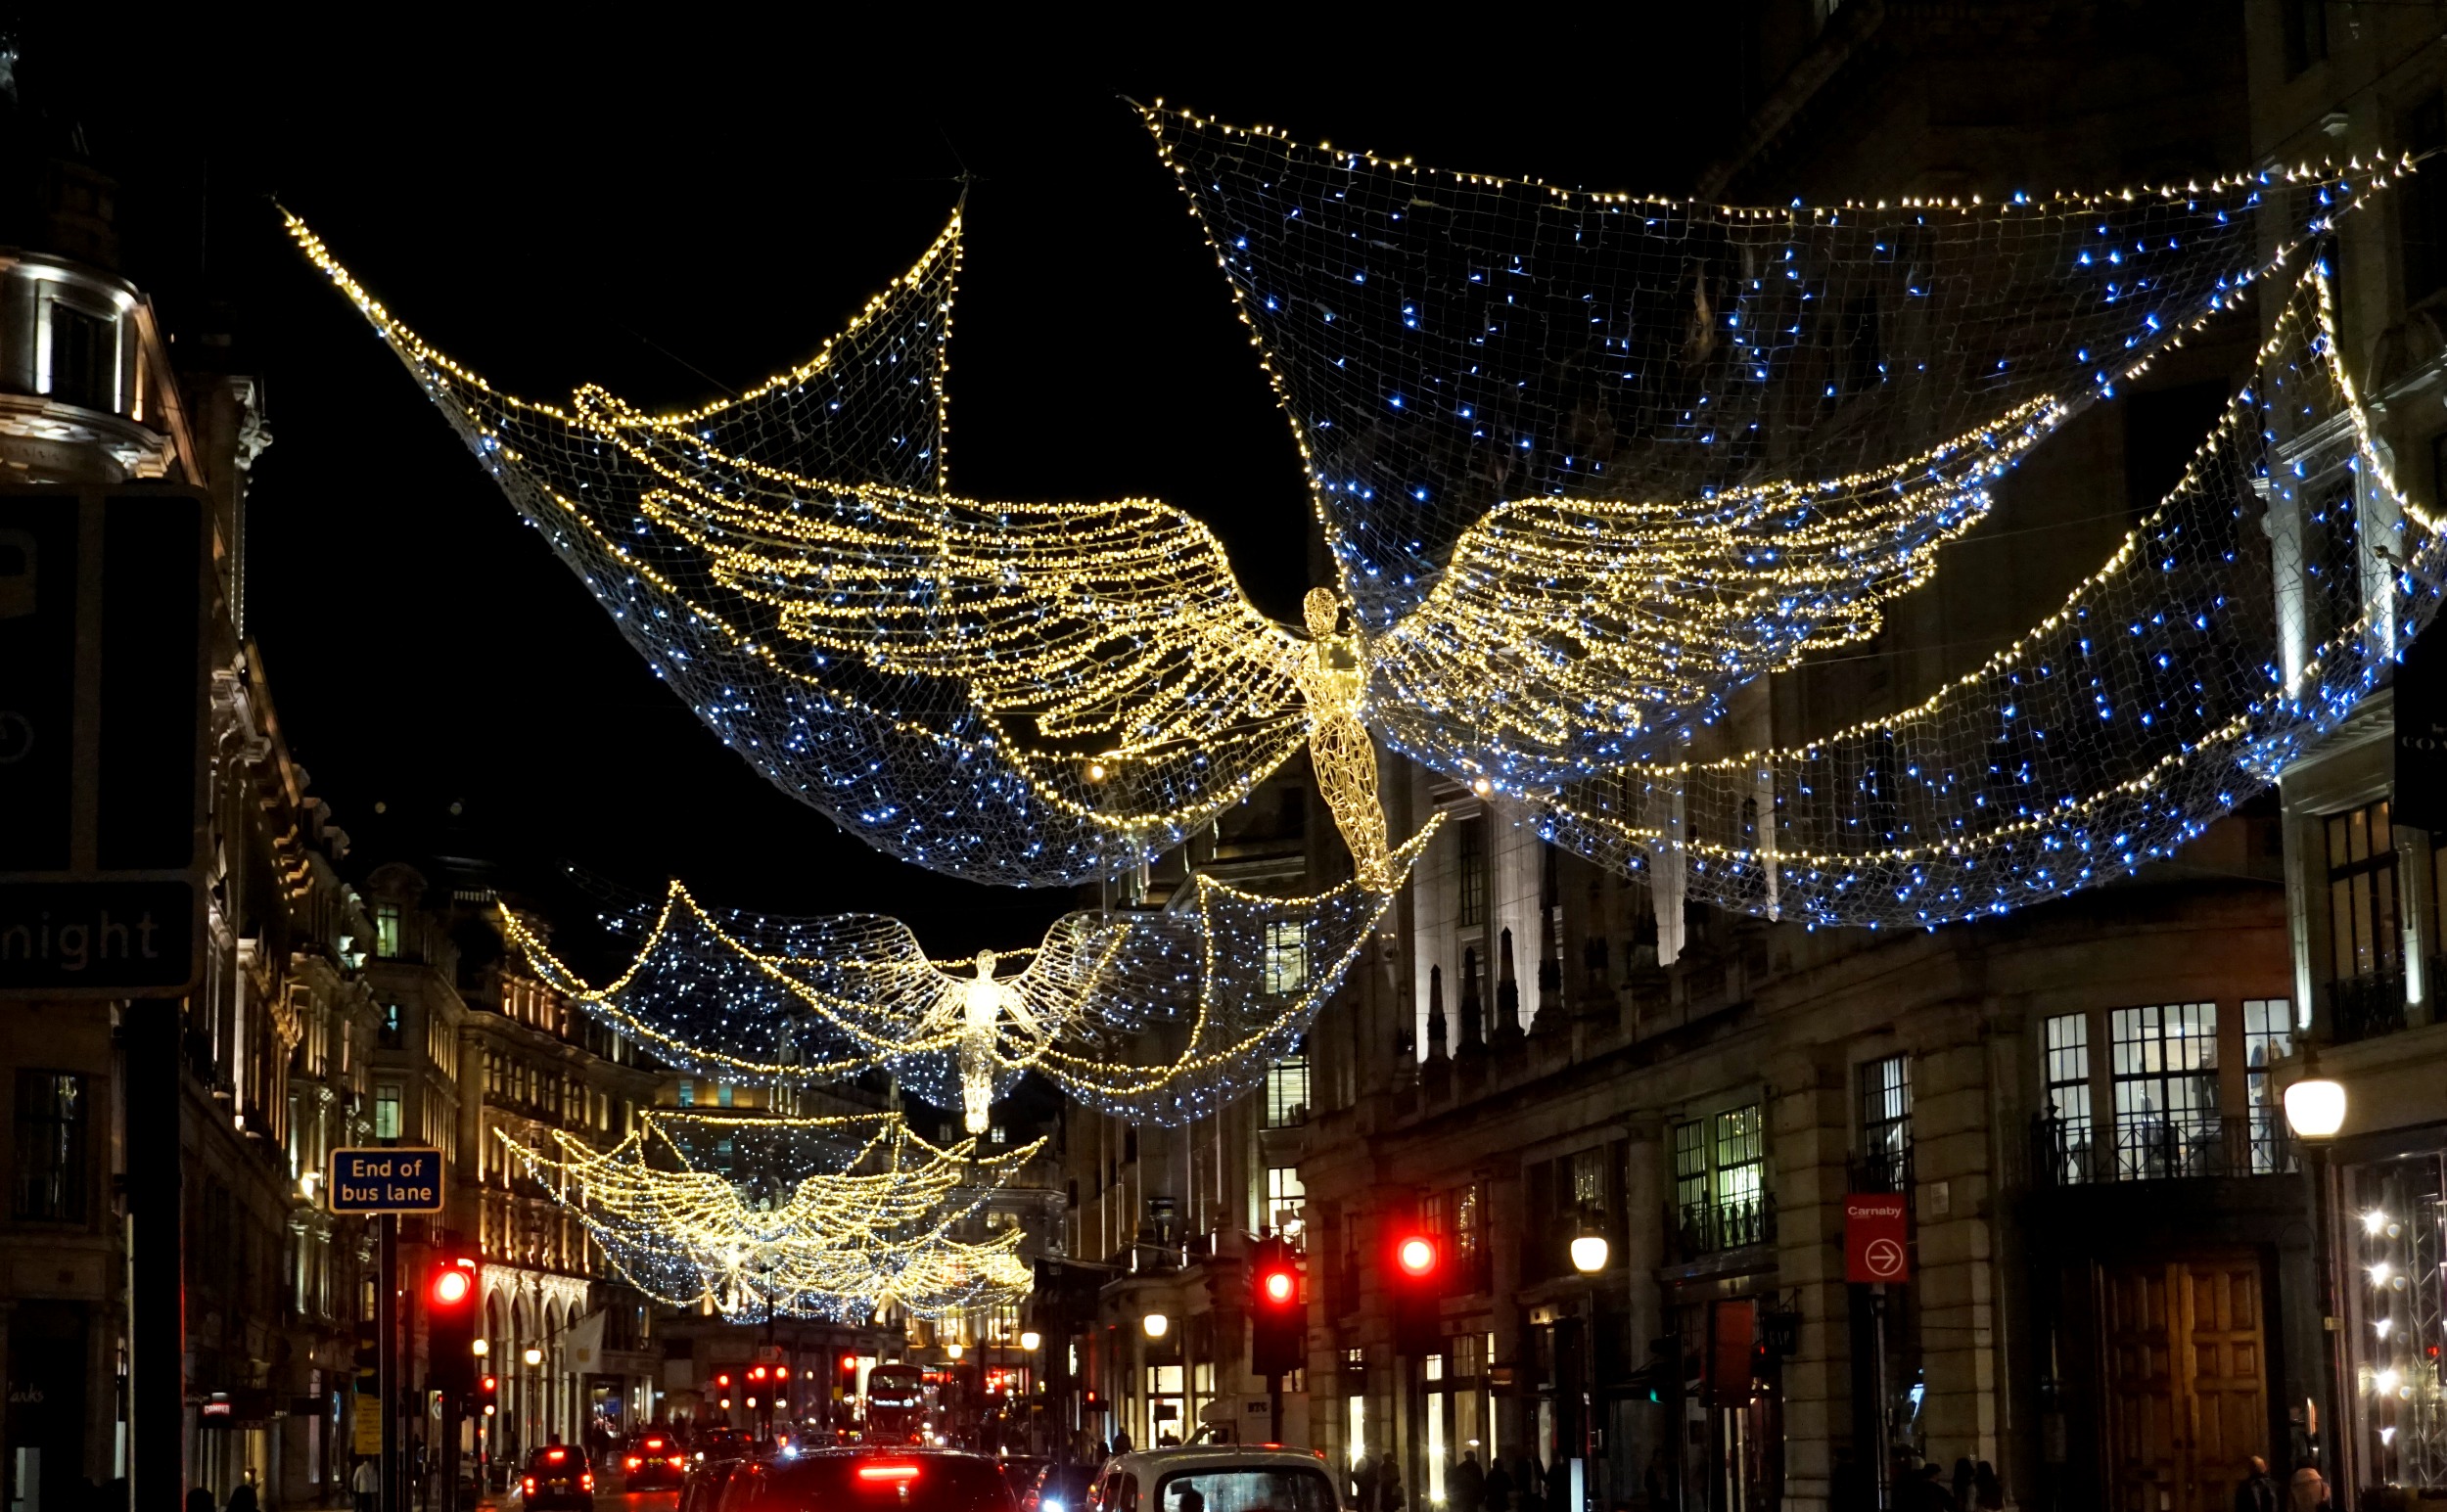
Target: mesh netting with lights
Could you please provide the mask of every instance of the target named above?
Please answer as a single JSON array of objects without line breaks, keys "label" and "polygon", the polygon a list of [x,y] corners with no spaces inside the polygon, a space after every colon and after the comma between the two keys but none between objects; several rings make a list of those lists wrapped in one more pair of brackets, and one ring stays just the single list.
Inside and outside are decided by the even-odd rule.
[{"label": "mesh netting with lights", "polygon": [[501,1136],[510,1156],[580,1219],[613,1265],[643,1293],[671,1306],[710,1306],[735,1321],[789,1314],[861,1321],[889,1307],[927,1317],[1018,1299],[1032,1283],[1032,1268],[1018,1256],[1019,1228],[1007,1227],[979,1238],[960,1237],[985,1203],[1039,1147],[1036,1143],[983,1156],[973,1140],[939,1148],[916,1136],[896,1113],[792,1118],[650,1110],[635,1132],[604,1151],[575,1133],[548,1129],[548,1148]]},{"label": "mesh netting with lights", "polygon": [[[1138,1121],[1177,1125],[1215,1111],[1259,1086],[1268,1065],[1291,1052],[1355,962],[1390,894],[1351,883],[1310,897],[1279,897],[1248,892],[1200,874],[1165,911],[1082,911],[1058,919],[1038,946],[1007,953],[1022,969],[999,977],[993,951],[955,962],[933,961],[900,921],[864,914],[783,919],[705,907],[675,883],[664,898],[608,912],[605,927],[636,949],[628,968],[610,984],[588,985],[512,914],[503,929],[546,983],[674,1069],[725,1079],[796,1086],[818,1085],[880,1070],[934,1106],[960,1111],[970,1133],[986,1130],[989,1107],[1033,1068],[1082,1104]],[[1404,874],[1434,829],[1430,827],[1393,857]]]},{"label": "mesh netting with lights", "polygon": [[1993,913],[2074,891],[2169,857],[2211,820],[2269,785],[2388,674],[2398,649],[2434,618],[2447,569],[2438,521],[2401,494],[2387,473],[2337,353],[2323,277],[2299,283],[2260,354],[2260,378],[2236,396],[2177,485],[2055,612],[2008,648],[1915,708],[1797,746],[1705,762],[1625,767],[1532,801],[1539,825],[1561,845],[1728,908],[1829,924],[1927,924]]}]

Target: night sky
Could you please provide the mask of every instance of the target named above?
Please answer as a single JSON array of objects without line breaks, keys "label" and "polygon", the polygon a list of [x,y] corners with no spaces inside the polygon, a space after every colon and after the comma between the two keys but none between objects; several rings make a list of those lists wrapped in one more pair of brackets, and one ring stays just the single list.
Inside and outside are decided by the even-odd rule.
[{"label": "night sky", "polygon": [[391,310],[449,353],[512,391],[553,400],[590,380],[652,408],[696,403],[801,360],[931,241],[973,173],[950,369],[949,469],[958,491],[987,498],[1160,496],[1211,523],[1263,608],[1296,621],[1310,527],[1295,452],[1212,258],[1123,93],[1433,163],[1608,189],[1679,191],[1724,136],[1740,106],[1705,37],[1648,23],[1506,33],[1494,12],[1461,32],[1316,28],[1295,9],[1194,13],[1208,29],[1120,53],[1088,33],[1018,30],[957,38],[951,15],[916,10],[908,36],[846,36],[817,27],[696,29],[669,10],[649,29],[478,30],[424,9],[358,12],[385,31],[318,45],[253,31],[162,44],[131,66],[114,37],[27,38],[22,77],[81,119],[94,160],[125,183],[126,272],[156,296],[186,358],[216,320],[236,330],[239,367],[263,375],[274,444],[255,469],[249,545],[250,611],[288,742],[366,862],[444,848],[534,877],[571,862],[643,890],[676,874],[711,901],[790,913],[864,908],[901,914],[939,950],[1026,941],[1069,897],[962,885],[882,857],[762,781],[655,680],[588,595],[492,486],[367,325],[288,245],[267,195],[302,215]]}]

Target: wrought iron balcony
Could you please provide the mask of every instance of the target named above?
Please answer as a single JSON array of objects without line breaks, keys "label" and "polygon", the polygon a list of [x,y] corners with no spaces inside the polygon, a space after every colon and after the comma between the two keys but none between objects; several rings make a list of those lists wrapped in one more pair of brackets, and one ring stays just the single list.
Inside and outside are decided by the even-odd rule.
[{"label": "wrought iron balcony", "polygon": [[2032,1168],[2036,1185],[2053,1187],[2125,1181],[2290,1174],[2298,1169],[2298,1151],[2279,1110],[2273,1105],[2246,1115],[2231,1114],[2187,1122],[2155,1116],[2129,1119],[2104,1126],[2045,1112],[2032,1120]]},{"label": "wrought iron balcony", "polygon": [[1763,1194],[1748,1199],[1682,1204],[1675,1212],[1676,1250],[1680,1259],[1686,1261],[1711,1254],[1757,1244],[1773,1243],[1777,1235],[1773,1196]]},{"label": "wrought iron balcony", "polygon": [[2348,1043],[2403,1031],[2407,1026],[2405,985],[2402,971],[2384,971],[2331,983],[2328,989],[2333,1036],[2336,1043]]}]

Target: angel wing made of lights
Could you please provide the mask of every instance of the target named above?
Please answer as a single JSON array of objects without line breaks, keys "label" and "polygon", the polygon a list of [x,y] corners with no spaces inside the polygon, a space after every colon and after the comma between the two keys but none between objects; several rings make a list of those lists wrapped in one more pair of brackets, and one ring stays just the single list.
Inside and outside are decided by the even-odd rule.
[{"label": "angel wing made of lights", "polygon": [[509,1155],[581,1220],[619,1269],[647,1294],[675,1306],[710,1302],[730,1317],[753,1317],[764,1312],[863,1318],[894,1305],[924,1317],[1025,1293],[1033,1276],[1017,1253],[1017,1228],[972,1242],[954,1232],[1038,1151],[1042,1141],[982,1156],[974,1139],[939,1148],[916,1136],[896,1113],[801,1118],[649,1111],[633,1133],[605,1150],[569,1131],[549,1130],[549,1147],[529,1144],[500,1131]]},{"label": "angel wing made of lights", "polygon": [[[988,1108],[1032,1068],[1088,1106],[1168,1125],[1196,1118],[1252,1088],[1272,1062],[1289,1053],[1349,971],[1400,881],[1435,832],[1433,823],[1389,856],[1385,888],[1351,883],[1303,898],[1249,893],[1201,873],[1165,911],[1079,911],[1057,921],[1036,947],[937,962],[900,921],[865,914],[788,918],[708,909],[675,882],[659,901],[611,917],[614,934],[637,941],[631,963],[612,982],[591,985],[557,956],[514,913],[503,912],[503,931],[544,982],[678,1070],[741,1081],[810,1087],[881,1070],[935,1106],[959,1109],[970,1133],[988,1127]],[[1005,961],[1024,963],[1013,975],[993,975]]]}]

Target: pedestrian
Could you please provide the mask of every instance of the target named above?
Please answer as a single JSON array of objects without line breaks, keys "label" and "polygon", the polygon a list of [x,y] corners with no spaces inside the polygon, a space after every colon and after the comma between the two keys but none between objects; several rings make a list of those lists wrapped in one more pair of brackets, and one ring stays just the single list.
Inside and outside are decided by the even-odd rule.
[{"label": "pedestrian", "polygon": [[[208,1488],[199,1486],[191,1489],[186,1497],[186,1512],[216,1512],[213,1494]],[[372,1512],[372,1502],[361,1501],[362,1512]]]},{"label": "pedestrian", "polygon": [[1460,1462],[1453,1471],[1448,1484],[1448,1504],[1454,1512],[1482,1512],[1486,1492],[1486,1477],[1472,1450],[1465,1449]]},{"label": "pedestrian", "polygon": [[1985,1460],[1979,1460],[1975,1468],[1974,1490],[1977,1508],[1982,1512],[2003,1512],[2005,1499],[2001,1479],[1992,1464]]},{"label": "pedestrian", "polygon": [[1352,1506],[1363,1512],[1372,1512],[1378,1472],[1378,1462],[1373,1456],[1363,1452],[1353,1468],[1353,1486]]},{"label": "pedestrian", "polygon": [[1361,1512],[1401,1512],[1406,1502],[1397,1465],[1390,1457],[1381,1464],[1376,1483],[1376,1500],[1372,1506],[1364,1506]]},{"label": "pedestrian", "polygon": [[1512,1512],[1514,1486],[1512,1477],[1500,1456],[1491,1455],[1491,1463],[1484,1480],[1483,1489],[1485,1512]]},{"label": "pedestrian", "polygon": [[2282,1489],[2272,1475],[2267,1460],[2255,1454],[2248,1459],[2249,1472],[2237,1488],[2234,1498],[2235,1512],[2284,1512]]},{"label": "pedestrian", "polygon": [[1131,1453],[1132,1448],[1131,1440],[1126,1428],[1115,1433],[1113,1443],[1113,1453],[1118,1456]]},{"label": "pedestrian", "polygon": [[2324,1477],[2312,1459],[2306,1457],[2298,1465],[2289,1483],[2287,1512],[2323,1512],[2331,1506],[2330,1493]]},{"label": "pedestrian", "polygon": [[258,1501],[254,1483],[254,1473],[251,1467],[241,1481],[232,1490],[225,1505],[225,1512],[259,1512]]},{"label": "pedestrian", "polygon": [[[1839,1445],[1834,1448],[1829,1478],[1829,1512],[1874,1512],[1873,1489],[1850,1446]],[[1657,1491],[1651,1489],[1651,1507],[1662,1508],[1663,1502]]]},{"label": "pedestrian", "polygon": [[1970,1512],[1976,1474],[1973,1460],[1967,1456],[1961,1456],[1955,1463],[1952,1475],[1952,1500],[1957,1512]]},{"label": "pedestrian", "polygon": [[[351,1479],[351,1487],[357,1512],[376,1512],[380,1487],[380,1476],[372,1457],[360,1457]],[[189,1512],[197,1512],[192,1506]]]}]

